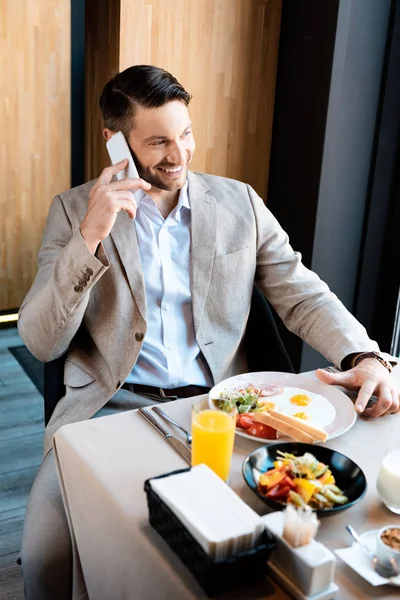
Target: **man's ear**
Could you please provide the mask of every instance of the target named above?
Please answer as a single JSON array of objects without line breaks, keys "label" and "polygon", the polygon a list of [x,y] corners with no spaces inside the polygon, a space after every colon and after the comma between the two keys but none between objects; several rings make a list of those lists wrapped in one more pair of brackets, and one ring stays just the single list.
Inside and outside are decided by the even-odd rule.
[{"label": "man's ear", "polygon": [[107,128],[104,128],[103,131],[103,136],[107,142],[112,137],[113,137],[114,134],[115,136],[115,132]]}]

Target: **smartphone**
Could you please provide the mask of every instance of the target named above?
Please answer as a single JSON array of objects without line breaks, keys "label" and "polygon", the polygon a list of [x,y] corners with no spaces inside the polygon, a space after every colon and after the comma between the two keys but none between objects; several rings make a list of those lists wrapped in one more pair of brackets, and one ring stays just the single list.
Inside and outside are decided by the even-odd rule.
[{"label": "smartphone", "polygon": [[137,169],[133,159],[131,151],[124,135],[120,130],[110,138],[106,143],[107,150],[113,165],[125,159],[128,159],[128,166],[115,175],[118,180],[129,178],[134,179],[139,177]]}]

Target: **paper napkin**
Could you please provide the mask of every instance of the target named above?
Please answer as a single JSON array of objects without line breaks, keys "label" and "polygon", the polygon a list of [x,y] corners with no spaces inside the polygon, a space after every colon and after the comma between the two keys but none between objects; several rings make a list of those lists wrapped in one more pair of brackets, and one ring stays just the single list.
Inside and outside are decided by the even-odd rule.
[{"label": "paper napkin", "polygon": [[150,481],[151,487],[181,521],[207,554],[215,560],[221,560],[252,548],[256,545],[264,529],[264,525],[260,517],[225,483],[206,465],[198,465],[189,471]]}]

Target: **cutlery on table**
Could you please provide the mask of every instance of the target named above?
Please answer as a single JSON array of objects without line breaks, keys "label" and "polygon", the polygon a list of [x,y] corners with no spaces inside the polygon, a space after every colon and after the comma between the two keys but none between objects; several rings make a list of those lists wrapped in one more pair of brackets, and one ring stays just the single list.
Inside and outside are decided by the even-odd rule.
[{"label": "cutlery on table", "polygon": [[152,410],[163,419],[169,423],[173,425],[179,429],[185,434],[186,438],[188,444],[191,445],[192,441],[192,435],[182,426],[178,423],[171,417],[165,413],[162,409],[157,406],[153,406]]},{"label": "cutlery on table", "polygon": [[155,428],[166,440],[190,465],[191,463],[191,452],[189,448],[180,440],[174,436],[163,427],[153,416],[150,411],[143,408],[139,408],[139,413],[155,427]]},{"label": "cutlery on table", "polygon": [[386,578],[396,577],[399,573],[396,563],[392,557],[390,560],[390,566],[387,566],[380,561],[379,561],[377,556],[365,545],[360,537],[351,525],[347,525],[346,528],[349,533],[370,558],[373,564],[374,569],[381,577]]},{"label": "cutlery on table", "polygon": [[339,369],[333,365],[328,365],[330,366],[324,367],[324,371],[325,370],[332,373],[339,373],[341,372],[340,369]]}]

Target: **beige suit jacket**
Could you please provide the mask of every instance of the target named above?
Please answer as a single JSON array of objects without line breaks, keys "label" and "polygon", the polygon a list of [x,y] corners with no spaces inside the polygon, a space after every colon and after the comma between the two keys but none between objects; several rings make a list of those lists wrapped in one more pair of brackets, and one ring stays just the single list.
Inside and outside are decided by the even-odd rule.
[{"label": "beige suit jacket", "polygon": [[[58,404],[48,425],[45,437],[45,453],[51,447],[53,434],[61,425],[92,417],[118,390],[135,364],[146,333],[146,297],[135,225],[124,210],[120,212],[111,233],[99,247],[96,257],[90,253],[79,231],[87,206],[91,182],[56,196],[51,206],[39,255],[39,269],[31,289],[23,302],[19,315],[19,331],[27,347],[41,361],[50,361],[66,352],[65,373],[66,395]],[[287,326],[337,366],[348,353],[378,348],[362,327],[321,280],[301,263],[301,256],[291,248],[286,234],[262,201],[248,185],[230,179],[189,172],[188,185],[191,210],[191,284],[194,324],[197,341],[216,382],[244,370],[245,361],[241,345],[249,312],[253,281],[258,284]],[[78,284],[84,273],[93,273],[85,286]]]}]

